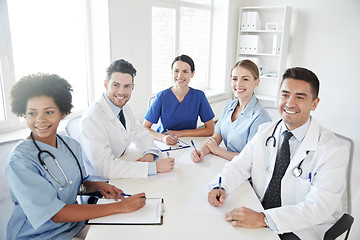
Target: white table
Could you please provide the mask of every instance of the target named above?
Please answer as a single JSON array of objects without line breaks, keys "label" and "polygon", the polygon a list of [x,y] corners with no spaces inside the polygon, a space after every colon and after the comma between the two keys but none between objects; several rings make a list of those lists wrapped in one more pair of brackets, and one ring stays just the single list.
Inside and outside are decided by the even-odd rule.
[{"label": "white table", "polygon": [[[86,240],[113,239],[169,239],[173,240],[196,239],[216,240],[221,239],[257,239],[279,239],[276,233],[268,229],[263,228],[257,229],[249,229],[238,227],[234,227],[229,223],[224,220],[224,214],[215,213],[206,211],[207,209],[220,211],[223,209],[214,209],[203,199],[207,198],[207,184],[215,175],[221,171],[224,165],[228,161],[212,155],[208,157],[201,163],[195,164],[180,162],[189,156],[190,149],[175,150],[170,153],[176,160],[176,165],[172,172],[149,177],[148,179],[114,179],[110,182],[117,186],[125,192],[132,194],[140,192],[145,192],[147,197],[164,198],[164,216],[163,225],[149,225],[145,226],[125,225],[91,225]],[[262,207],[249,183],[245,181],[235,192],[231,194],[225,202],[223,207],[230,210],[237,207],[244,206],[248,207],[257,211],[261,211]],[[199,149],[202,145],[204,138],[193,138]],[[190,143],[190,138],[183,138],[184,141]],[[201,199],[198,203],[196,199]]]}]

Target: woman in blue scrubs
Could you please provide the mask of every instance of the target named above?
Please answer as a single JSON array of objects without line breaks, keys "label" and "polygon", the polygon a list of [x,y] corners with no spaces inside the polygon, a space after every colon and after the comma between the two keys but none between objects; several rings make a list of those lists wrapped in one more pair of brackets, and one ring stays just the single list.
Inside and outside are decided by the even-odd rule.
[{"label": "woman in blue scrubs", "polygon": [[[157,94],[155,99],[145,116],[145,119],[143,125],[152,135],[154,139],[161,141],[169,145],[173,145],[177,143],[179,137],[204,136],[211,136],[214,132],[214,125],[213,118],[215,116],[207,99],[203,91],[191,88],[189,85],[190,79],[195,75],[195,66],[193,61],[188,55],[181,55],[174,59],[171,66],[174,85],[168,89],[164,90]],[[197,129],[197,125],[198,115],[206,127]],[[159,121],[160,118],[161,123],[159,127],[156,131],[152,130],[151,126]],[[170,135],[167,130],[168,130],[172,133]]]},{"label": "woman in blue scrubs", "polygon": [[[192,153],[192,158],[195,163],[201,161],[204,156],[210,153],[217,155],[230,161],[232,158],[240,153],[248,141],[250,141],[257,131],[259,126],[263,123],[271,121],[271,119],[266,111],[260,104],[254,94],[254,90],[260,83],[258,66],[250,60],[244,60],[236,63],[231,72],[231,87],[236,99],[227,103],[224,108],[222,113],[215,127],[215,132],[212,137],[205,140],[204,145],[199,151],[198,155],[194,150]],[[223,140],[227,149],[220,148],[219,145]]]},{"label": "woman in blue scrubs", "polygon": [[[11,152],[6,169],[7,178],[11,191],[11,196],[14,203],[14,211],[7,227],[7,239],[71,239],[79,234],[85,225],[85,220],[115,214],[136,211],[145,205],[145,194],[141,193],[125,199],[121,195],[122,191],[116,187],[105,182],[97,182],[89,181],[89,177],[85,175],[85,170],[81,155],[81,148],[78,142],[69,137],[58,135],[57,130],[59,123],[71,111],[72,105],[71,86],[67,81],[57,75],[40,74],[30,75],[22,78],[14,85],[11,91],[11,107],[14,114],[25,117],[28,126],[31,132],[28,138],[20,142]],[[100,205],[77,204],[76,198],[79,190],[83,193],[99,191],[107,198],[112,197],[123,200],[112,204]]]}]

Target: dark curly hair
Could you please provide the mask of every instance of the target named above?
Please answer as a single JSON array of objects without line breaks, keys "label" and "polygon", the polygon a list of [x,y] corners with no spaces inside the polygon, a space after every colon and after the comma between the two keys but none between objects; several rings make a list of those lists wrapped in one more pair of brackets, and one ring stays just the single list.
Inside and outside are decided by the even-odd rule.
[{"label": "dark curly hair", "polygon": [[73,108],[72,101],[72,94],[71,96],[72,89],[71,85],[63,78],[55,74],[41,73],[31,74],[23,77],[18,81],[14,85],[11,90],[10,96],[12,112],[16,115],[20,117],[24,117],[26,113],[26,108],[28,100],[31,98],[39,96],[45,96],[52,97],[55,103],[59,108],[61,113],[69,114]]}]

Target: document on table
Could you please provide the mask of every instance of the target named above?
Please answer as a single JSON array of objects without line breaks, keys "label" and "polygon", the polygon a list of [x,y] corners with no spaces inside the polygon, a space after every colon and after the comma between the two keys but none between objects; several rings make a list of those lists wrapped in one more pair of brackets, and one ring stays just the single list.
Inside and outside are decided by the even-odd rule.
[{"label": "document on table", "polygon": [[[121,213],[93,219],[87,221],[86,224],[95,225],[163,225],[163,208],[164,200],[161,198],[147,198],[146,203],[144,207],[134,212],[128,213]],[[117,202],[113,199],[98,199],[97,204],[107,204]]]},{"label": "document on table", "polygon": [[177,144],[173,145],[168,145],[160,141],[156,140],[154,140],[155,145],[163,152],[168,151],[176,150],[185,148],[189,148],[190,147],[187,143],[180,140],[179,141]]},{"label": "document on table", "polygon": [[201,212],[215,214],[219,214],[224,215],[228,212],[232,211],[234,208],[232,196],[230,194],[224,203],[222,207],[215,207],[211,205],[208,201],[208,192],[209,188],[207,183],[197,183],[189,200],[186,207],[187,210]]}]

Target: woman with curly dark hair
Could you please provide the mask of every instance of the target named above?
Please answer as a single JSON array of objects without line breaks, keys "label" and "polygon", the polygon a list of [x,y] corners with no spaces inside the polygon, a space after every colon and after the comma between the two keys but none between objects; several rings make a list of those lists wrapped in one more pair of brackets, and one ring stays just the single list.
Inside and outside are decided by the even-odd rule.
[{"label": "woman with curly dark hair", "polygon": [[[39,73],[23,77],[13,87],[11,91],[11,104],[12,112],[20,117],[24,117],[31,132],[28,138],[20,142],[11,152],[6,169],[6,173],[12,194],[12,200],[15,206],[13,214],[7,228],[7,239],[71,239],[76,236],[84,238],[84,230],[80,233],[84,226],[86,220],[118,213],[131,212],[139,209],[145,205],[145,193],[140,193],[126,199],[120,194],[124,193],[116,187],[105,182],[97,182],[89,181],[89,176],[86,175],[81,155],[81,148],[78,142],[66,136],[57,135],[57,128],[59,124],[72,109],[72,87],[66,80],[54,74],[43,74]],[[115,200],[119,198],[123,200],[112,204],[98,205],[78,205],[76,199],[78,193],[99,191],[106,197],[114,196]]]}]

